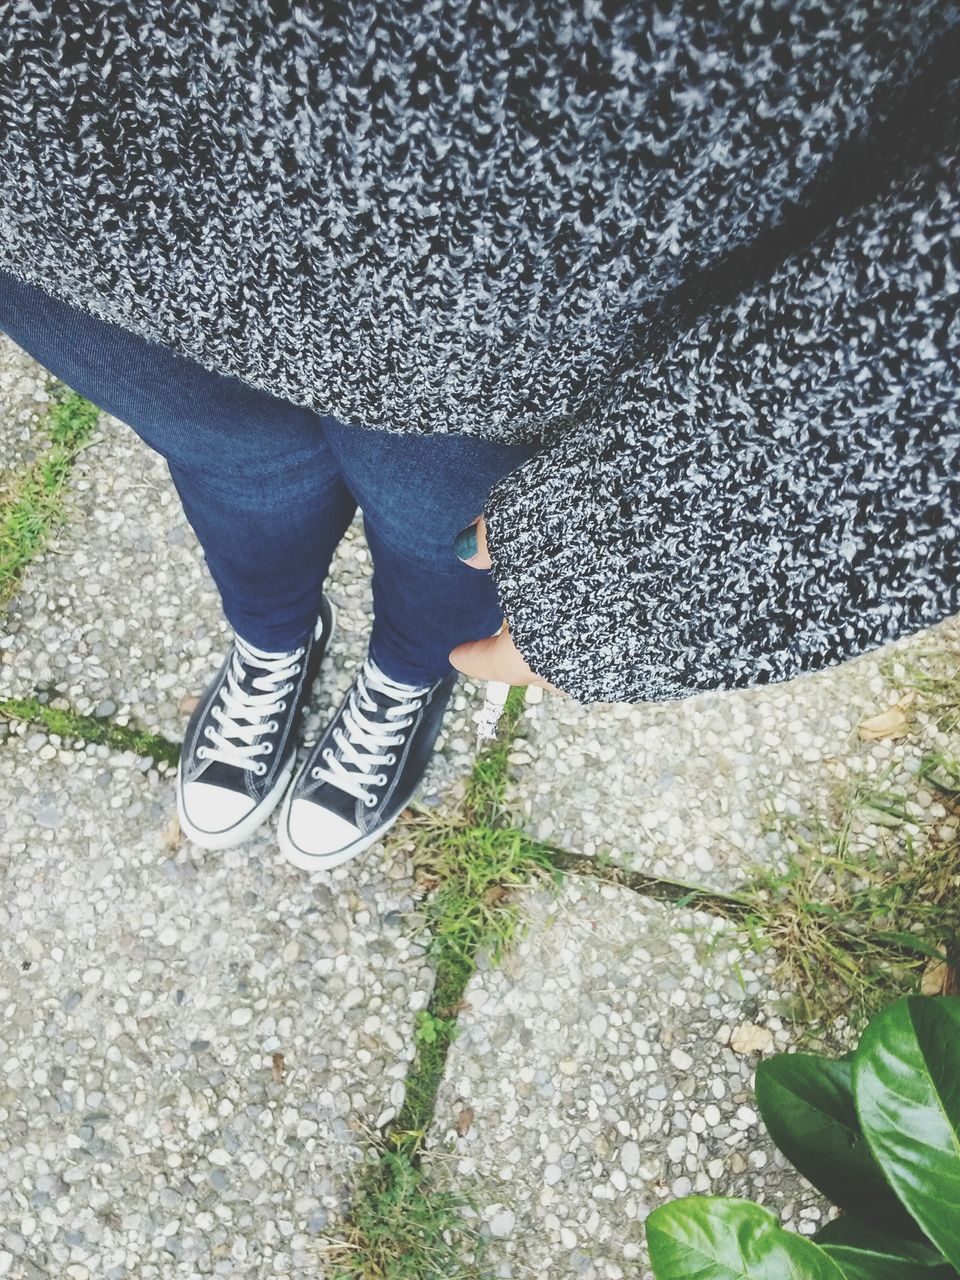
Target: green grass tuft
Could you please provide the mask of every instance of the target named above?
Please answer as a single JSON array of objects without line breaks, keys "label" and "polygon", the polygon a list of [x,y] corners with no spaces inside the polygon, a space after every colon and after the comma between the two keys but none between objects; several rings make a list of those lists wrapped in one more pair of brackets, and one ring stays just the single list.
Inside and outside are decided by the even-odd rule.
[{"label": "green grass tuft", "polygon": [[0,507],[0,604],[6,603],[14,593],[28,564],[44,546],[50,534],[64,517],[63,490],[77,455],[90,442],[100,410],[73,391],[61,386],[57,391],[44,425],[51,442],[49,449],[14,482],[11,492]]},{"label": "green grass tuft", "polygon": [[385,1151],[376,1164],[366,1168],[357,1183],[351,1220],[344,1239],[326,1245],[326,1261],[334,1267],[330,1280],[481,1280],[477,1262],[467,1263],[463,1256],[470,1250],[476,1258],[482,1240],[467,1223],[463,1211],[470,1206],[469,1199],[432,1187],[409,1154]]},{"label": "green grass tuft", "polygon": [[897,688],[914,691],[923,706],[943,733],[952,733],[960,729],[960,641],[940,637],[937,641],[905,654],[896,654],[883,664],[884,674]]},{"label": "green grass tuft", "polygon": [[55,390],[53,399],[44,424],[46,432],[55,446],[71,450],[80,449],[89,441],[100,415],[100,409],[71,389],[59,384]]},{"label": "green grass tuft", "polygon": [[[883,1005],[914,988],[932,958],[946,957],[954,964],[960,952],[960,845],[955,832],[934,822],[923,824],[918,837],[903,825],[923,823],[906,809],[907,797],[888,790],[885,777],[857,784],[837,797],[835,812],[776,820],[770,825],[781,833],[790,852],[786,870],[758,873],[739,893],[752,903],[741,921],[754,950],[774,947],[780,956],[780,973],[794,991],[792,1017],[822,1027],[841,1013],[854,1025],[862,1025]],[[866,842],[861,830],[868,824],[880,830],[875,841]]]},{"label": "green grass tuft", "polygon": [[475,824],[502,824],[505,814],[505,795],[508,779],[508,758],[525,704],[525,688],[515,687],[510,690],[498,727],[497,737],[478,754],[468,779],[463,807],[463,815]]},{"label": "green grass tuft", "polygon": [[521,917],[515,894],[536,876],[555,874],[548,851],[515,829],[475,825],[458,814],[450,818],[415,818],[404,826],[405,836],[414,838],[413,858],[419,883],[428,894],[424,909],[431,934],[430,952],[437,976],[427,1011],[435,1036],[417,1038],[417,1056],[407,1082],[406,1099],[389,1140],[400,1149],[416,1150],[429,1125],[449,1045],[453,1038],[465,988],[476,969],[478,956],[484,954],[496,965],[521,929]]}]

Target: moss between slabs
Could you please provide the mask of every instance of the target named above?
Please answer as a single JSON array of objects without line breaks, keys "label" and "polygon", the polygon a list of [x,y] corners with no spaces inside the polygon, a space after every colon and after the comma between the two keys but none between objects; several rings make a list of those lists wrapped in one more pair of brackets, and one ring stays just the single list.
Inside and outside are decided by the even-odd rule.
[{"label": "moss between slabs", "polygon": [[160,736],[77,713],[70,710],[55,709],[34,697],[30,698],[0,698],[0,717],[34,724],[65,741],[104,744],[116,750],[124,750],[175,766],[179,755],[179,746]]}]

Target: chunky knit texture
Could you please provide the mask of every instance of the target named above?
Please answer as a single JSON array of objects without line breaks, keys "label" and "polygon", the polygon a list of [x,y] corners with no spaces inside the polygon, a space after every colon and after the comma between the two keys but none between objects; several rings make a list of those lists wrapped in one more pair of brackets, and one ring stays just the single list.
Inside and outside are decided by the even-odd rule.
[{"label": "chunky knit texture", "polygon": [[79,0],[0,0],[0,265],[74,305],[281,397],[374,429],[537,441],[539,454],[493,489],[486,513],[496,580],[517,644],[535,670],[580,699],[654,699],[788,678],[913,631],[960,609],[960,318],[960,175],[957,156],[957,0],[742,0],[717,6],[682,0],[626,4],[605,0],[391,0],[296,4],[274,0]]}]

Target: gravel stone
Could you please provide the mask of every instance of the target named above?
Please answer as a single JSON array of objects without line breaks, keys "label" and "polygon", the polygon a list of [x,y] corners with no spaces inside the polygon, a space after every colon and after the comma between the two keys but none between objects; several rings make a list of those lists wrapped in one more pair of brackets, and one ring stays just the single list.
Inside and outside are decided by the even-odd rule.
[{"label": "gravel stone", "polygon": [[491,1236],[496,1239],[506,1239],[512,1235],[516,1220],[515,1214],[510,1209],[501,1209],[493,1215],[488,1224]]}]

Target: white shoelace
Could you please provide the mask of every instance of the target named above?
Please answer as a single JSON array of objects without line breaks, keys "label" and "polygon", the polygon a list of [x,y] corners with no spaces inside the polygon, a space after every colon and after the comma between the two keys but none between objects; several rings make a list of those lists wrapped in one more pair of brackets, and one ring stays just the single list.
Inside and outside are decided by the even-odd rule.
[{"label": "white shoelace", "polygon": [[[395,764],[396,755],[384,749],[404,743],[404,736],[394,731],[409,727],[431,686],[415,686],[391,680],[367,658],[358,677],[343,716],[342,727],[338,726],[333,735],[338,749],[336,753],[328,746],[321,754],[326,764],[312,768],[311,777],[329,783],[371,807],[376,804],[377,798],[369,788],[386,784],[387,774],[372,772],[376,766]],[[384,720],[373,721],[364,713],[380,710],[379,704],[371,697],[371,691],[377,691],[397,704],[385,712]]]},{"label": "white shoelace", "polygon": [[[273,742],[258,743],[256,738],[265,733],[277,732],[278,721],[266,719],[286,709],[284,696],[293,689],[305,648],[283,653],[268,653],[254,648],[237,636],[233,659],[220,693],[223,707],[215,703],[210,712],[219,725],[219,730],[208,726],[206,732],[207,743],[197,750],[200,759],[219,761],[243,770],[251,770],[260,776],[266,773],[267,765],[256,757],[273,752]],[[265,673],[250,680],[251,692],[243,689],[244,664],[261,668]]]}]

